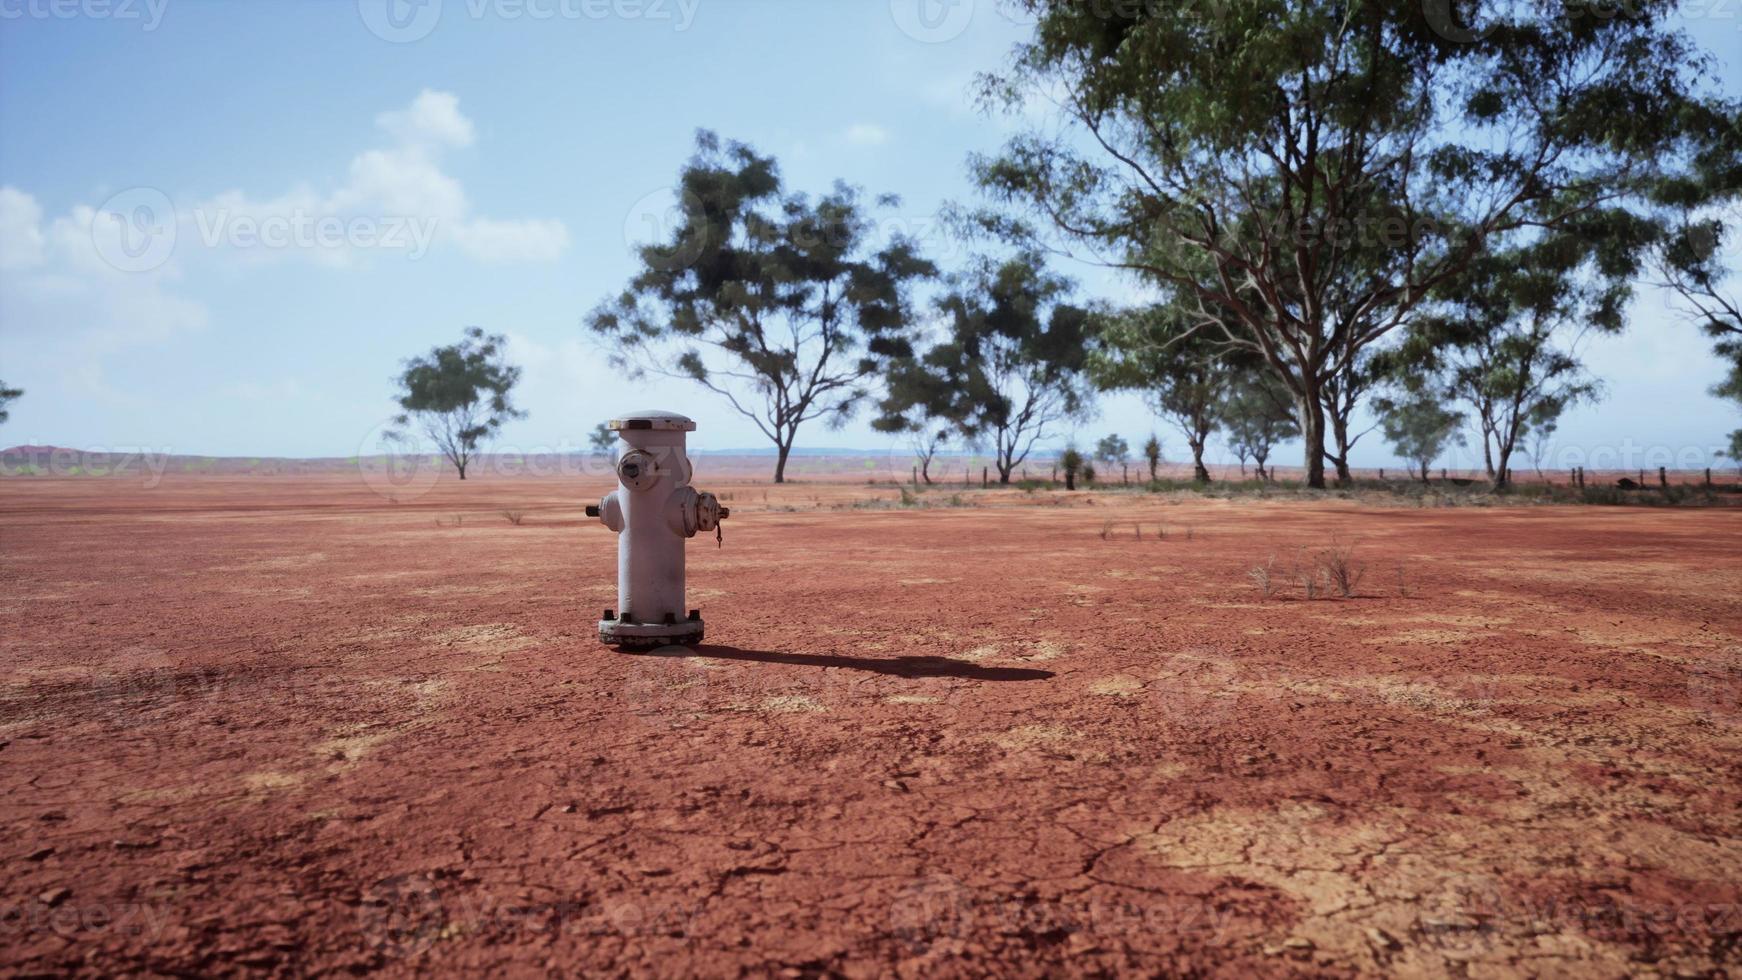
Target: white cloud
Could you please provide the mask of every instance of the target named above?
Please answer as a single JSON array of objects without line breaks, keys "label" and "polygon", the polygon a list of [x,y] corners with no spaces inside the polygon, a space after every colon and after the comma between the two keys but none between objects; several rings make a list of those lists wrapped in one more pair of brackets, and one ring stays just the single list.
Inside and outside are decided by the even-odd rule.
[{"label": "white cloud", "polygon": [[457,97],[453,94],[425,89],[407,108],[381,113],[376,120],[377,125],[405,145],[443,145],[455,147],[467,147],[474,141],[473,123],[459,112]]},{"label": "white cloud", "polygon": [[32,268],[43,262],[45,242],[41,227],[42,210],[33,197],[12,187],[0,187],[0,270]]},{"label": "white cloud", "polygon": [[375,121],[391,145],[364,150],[352,159],[341,183],[325,193],[306,183],[274,196],[260,197],[238,189],[218,194],[181,213],[182,230],[200,245],[241,253],[246,259],[267,259],[297,253],[326,264],[344,265],[371,251],[399,252],[415,260],[433,245],[449,244],[484,262],[551,261],[561,254],[570,242],[565,225],[553,218],[499,219],[475,214],[462,183],[441,168],[443,153],[471,145],[476,135],[471,121],[461,113],[455,95],[426,89],[404,108],[381,113]]},{"label": "white cloud", "polygon": [[0,279],[0,320],[6,324],[6,337],[27,339],[26,351],[38,349],[46,339],[68,342],[86,356],[123,351],[205,328],[209,314],[203,304],[177,294],[172,288],[182,273],[173,259],[145,272],[124,272],[103,259],[104,242],[120,232],[98,221],[98,210],[81,204],[44,225],[42,206],[30,195],[14,187],[0,188],[0,243],[6,275]]},{"label": "white cloud", "polygon": [[568,232],[563,222],[546,219],[526,219],[514,221],[502,221],[480,218],[459,224],[454,230],[455,245],[481,261],[503,263],[545,260],[559,255],[569,244]]},{"label": "white cloud", "polygon": [[844,137],[848,143],[860,146],[877,146],[887,143],[890,137],[889,131],[883,127],[872,123],[857,123],[848,127],[844,133]]}]

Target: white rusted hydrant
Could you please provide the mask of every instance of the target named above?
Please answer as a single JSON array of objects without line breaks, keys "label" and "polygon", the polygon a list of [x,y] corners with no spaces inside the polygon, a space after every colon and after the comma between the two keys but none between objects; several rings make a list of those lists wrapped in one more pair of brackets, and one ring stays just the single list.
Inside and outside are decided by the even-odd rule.
[{"label": "white rusted hydrant", "polygon": [[662,410],[626,414],[608,421],[608,428],[618,433],[616,472],[620,486],[585,511],[618,534],[619,599],[616,611],[606,609],[598,627],[601,642],[627,649],[646,649],[672,644],[699,644],[704,637],[704,625],[699,610],[685,608],[685,540],[701,532],[719,532],[720,521],[730,514],[711,493],[700,493],[688,486],[693,472],[685,450],[686,433],[696,429],[694,420]]}]

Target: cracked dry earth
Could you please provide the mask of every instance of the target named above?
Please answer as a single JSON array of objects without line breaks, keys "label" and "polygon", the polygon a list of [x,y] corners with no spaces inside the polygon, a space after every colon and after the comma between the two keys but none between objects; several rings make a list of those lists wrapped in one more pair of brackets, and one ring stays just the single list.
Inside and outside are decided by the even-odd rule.
[{"label": "cracked dry earth", "polygon": [[[1346,502],[1236,503],[1118,495],[970,493],[965,507],[873,509],[895,492],[845,484],[769,487],[702,479],[732,498],[724,545],[690,543],[692,599],[709,617],[709,646],[686,655],[626,656],[597,646],[592,619],[614,600],[614,537],[580,513],[601,488],[558,479],[445,481],[417,500],[391,503],[350,478],[185,477],[148,492],[123,479],[9,480],[0,499],[0,601],[6,633],[0,692],[0,972],[15,974],[392,972],[911,976],[1144,973],[1233,976],[1721,976],[1738,968],[1742,915],[1742,555],[1737,511],[1614,509],[1379,509]],[[1368,566],[1355,597],[1307,600],[1285,583],[1267,600],[1248,573],[1276,554],[1275,578],[1338,537]]]}]

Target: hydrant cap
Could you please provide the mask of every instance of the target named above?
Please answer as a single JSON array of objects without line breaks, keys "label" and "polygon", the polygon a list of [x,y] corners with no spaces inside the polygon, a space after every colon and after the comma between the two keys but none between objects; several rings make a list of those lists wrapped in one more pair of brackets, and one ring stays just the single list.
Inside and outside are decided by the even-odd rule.
[{"label": "hydrant cap", "polygon": [[694,431],[697,427],[694,421],[680,414],[665,411],[654,410],[625,413],[608,421],[607,428],[612,431],[636,430]]}]

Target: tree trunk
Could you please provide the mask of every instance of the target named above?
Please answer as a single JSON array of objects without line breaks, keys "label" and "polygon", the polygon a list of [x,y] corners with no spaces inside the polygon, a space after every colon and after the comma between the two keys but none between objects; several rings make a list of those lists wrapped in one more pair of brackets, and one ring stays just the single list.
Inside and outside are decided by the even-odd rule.
[{"label": "tree trunk", "polygon": [[1325,422],[1323,406],[1316,386],[1310,380],[1306,383],[1308,390],[1297,397],[1297,410],[1304,447],[1305,483],[1308,489],[1326,489],[1324,472],[1325,452]]},{"label": "tree trunk", "polygon": [[1205,441],[1197,440],[1190,443],[1194,459],[1194,481],[1201,483],[1212,483],[1210,475],[1203,461],[1203,456],[1205,449]]},{"label": "tree trunk", "polygon": [[785,482],[785,470],[793,443],[789,441],[777,445],[778,452],[774,478],[774,483],[781,484]]},{"label": "tree trunk", "polygon": [[1075,491],[1075,481],[1076,475],[1074,471],[1067,469],[1065,473],[1065,484],[1067,491]]},{"label": "tree trunk", "polygon": [[1347,419],[1339,413],[1334,411],[1329,413],[1330,431],[1338,451],[1331,458],[1335,465],[1339,486],[1351,486],[1353,481],[1348,461],[1349,451]]},{"label": "tree trunk", "polygon": [[933,481],[929,474],[929,466],[932,458],[928,456],[922,460],[920,467],[920,475],[926,485],[933,485]]}]

